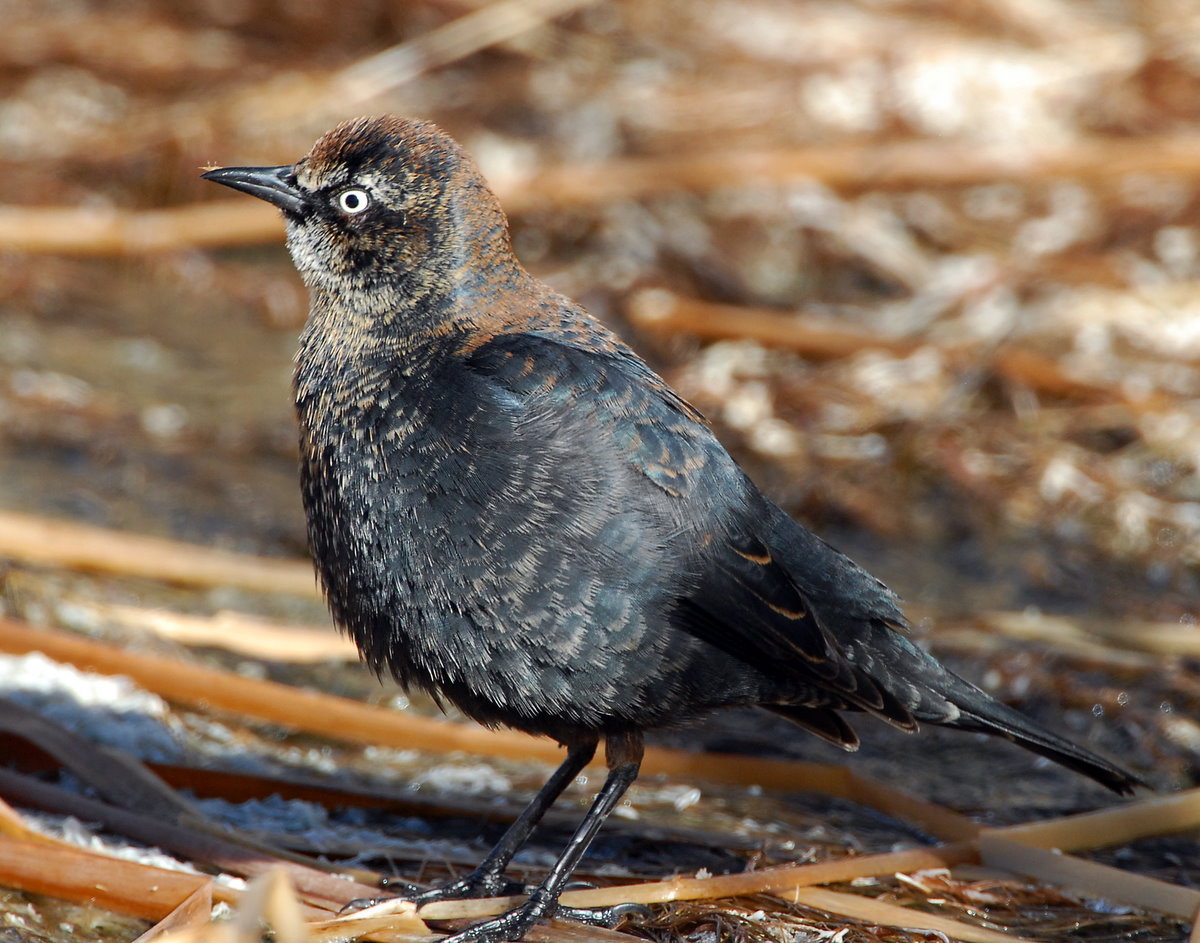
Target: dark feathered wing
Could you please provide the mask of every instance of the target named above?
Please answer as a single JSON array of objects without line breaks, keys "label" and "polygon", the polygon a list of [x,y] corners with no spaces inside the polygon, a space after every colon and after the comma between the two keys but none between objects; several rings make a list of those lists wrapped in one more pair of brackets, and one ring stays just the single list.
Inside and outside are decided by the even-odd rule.
[{"label": "dark feathered wing", "polygon": [[789,517],[759,492],[715,439],[700,415],[628,349],[610,342],[588,349],[552,336],[525,333],[494,336],[470,355],[473,364],[515,394],[532,395],[555,408],[593,408],[592,434],[606,437],[631,470],[660,488],[677,515],[684,538],[676,542],[690,558],[671,562],[690,577],[679,580],[669,619],[675,627],[752,666],[776,685],[777,698],[762,704],[825,739],[852,749],[858,738],[839,710],[868,712],[908,731],[925,722],[1002,736],[1096,780],[1120,793],[1129,792],[1138,780],[1107,761],[1051,733],[955,675],[914,644],[904,633],[905,619],[895,596],[886,586]]}]

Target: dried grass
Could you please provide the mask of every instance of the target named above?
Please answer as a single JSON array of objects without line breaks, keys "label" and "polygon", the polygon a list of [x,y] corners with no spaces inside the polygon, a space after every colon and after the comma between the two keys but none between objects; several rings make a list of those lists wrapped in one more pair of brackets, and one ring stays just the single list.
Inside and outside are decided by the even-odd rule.
[{"label": "dried grass", "polygon": [[[628,902],[655,904],[742,899],[766,895],[871,926],[903,928],[985,943],[1018,937],[944,915],[918,911],[878,898],[834,890],[826,886],[903,874],[942,873],[972,861],[1068,887],[1079,893],[1189,920],[1200,904],[1200,892],[1072,856],[1073,852],[1200,829],[1200,790],[1133,801],[1111,809],[1027,825],[984,829],[952,812],[836,767],[649,749],[645,771],[784,790],[803,789],[851,799],[955,841],[944,845],[727,875],[568,891],[562,900],[570,906],[597,907]],[[171,701],[286,724],[292,731],[431,750],[467,749],[481,755],[556,759],[555,746],[516,734],[427,720],[128,650],[54,630],[0,619],[0,651],[35,651],[96,671],[121,672]],[[99,793],[137,813],[100,812],[97,800],[83,800],[7,773],[0,776],[0,791],[21,802],[109,821],[109,828],[167,848],[213,847],[192,833],[204,819],[134,757],[109,748],[96,748],[45,719],[12,709],[6,715],[6,731],[58,760]],[[74,900],[88,900],[178,926],[182,911],[197,921],[199,878],[166,882],[160,871],[35,838],[6,807],[7,837],[0,839],[0,883]],[[299,877],[314,863],[243,838],[246,850],[207,852],[207,859],[235,872],[260,874],[255,895],[222,895],[239,906],[240,921],[269,917],[297,939],[324,939],[336,934],[379,940],[384,927],[402,935],[424,932],[421,920],[462,920],[501,912],[512,899],[443,902],[424,906],[418,915],[407,909],[385,921],[372,912],[367,923],[313,919],[314,910],[363,896],[363,885],[306,878],[300,893],[284,885],[267,863],[274,856]],[[242,924],[211,927],[194,921],[178,939],[218,940]],[[904,882],[930,901],[946,889],[918,877]],[[360,800],[331,788],[321,798],[332,805]],[[150,788],[141,797],[129,787],[140,780]],[[309,916],[301,920],[291,912],[303,903]],[[262,862],[249,870],[238,858]],[[746,926],[732,935],[755,936]]]}]

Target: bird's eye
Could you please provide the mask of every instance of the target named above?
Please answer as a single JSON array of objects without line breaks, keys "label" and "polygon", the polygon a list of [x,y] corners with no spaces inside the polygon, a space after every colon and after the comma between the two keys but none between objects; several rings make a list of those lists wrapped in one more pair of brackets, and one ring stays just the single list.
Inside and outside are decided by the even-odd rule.
[{"label": "bird's eye", "polygon": [[339,208],[346,215],[355,215],[361,213],[367,209],[370,203],[370,196],[365,190],[357,188],[352,188],[341,191],[335,199]]}]

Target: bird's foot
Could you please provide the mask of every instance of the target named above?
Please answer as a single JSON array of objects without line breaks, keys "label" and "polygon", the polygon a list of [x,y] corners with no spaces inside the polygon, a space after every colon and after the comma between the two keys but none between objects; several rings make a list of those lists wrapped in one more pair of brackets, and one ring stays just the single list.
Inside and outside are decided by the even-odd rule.
[{"label": "bird's foot", "polygon": [[441,886],[423,890],[415,885],[406,885],[410,889],[403,892],[403,896],[419,907],[435,901],[468,899],[518,895],[526,892],[526,886],[516,881],[506,878],[503,873],[477,870],[464,877]]},{"label": "bird's foot", "polygon": [[522,940],[526,932],[536,923],[548,915],[548,907],[531,899],[526,904],[498,916],[470,925],[454,934],[445,938],[441,943],[503,943]]},{"label": "bird's foot", "polygon": [[[611,928],[617,925],[622,919],[636,915],[645,918],[653,916],[651,909],[644,904],[626,903],[603,908],[573,908],[558,903],[552,916],[556,919],[562,919],[589,925]],[[563,891],[595,889],[596,885],[586,881],[573,881],[563,886]]]},{"label": "bird's foot", "polygon": [[476,870],[467,876],[444,885],[432,888],[424,888],[418,884],[394,878],[386,878],[382,889],[390,893],[385,896],[354,899],[342,907],[339,913],[354,913],[392,901],[409,901],[418,907],[436,901],[470,899],[500,896],[515,896],[526,892],[525,886],[507,878],[503,874],[489,871]]},{"label": "bird's foot", "polygon": [[509,941],[519,941],[532,926],[541,920],[553,918],[573,921],[593,926],[614,927],[622,920],[635,914],[650,916],[650,909],[640,904],[622,904],[607,908],[589,909],[564,907],[556,902],[542,900],[536,893],[526,903],[499,916],[473,924],[444,939],[440,943],[505,943]]}]

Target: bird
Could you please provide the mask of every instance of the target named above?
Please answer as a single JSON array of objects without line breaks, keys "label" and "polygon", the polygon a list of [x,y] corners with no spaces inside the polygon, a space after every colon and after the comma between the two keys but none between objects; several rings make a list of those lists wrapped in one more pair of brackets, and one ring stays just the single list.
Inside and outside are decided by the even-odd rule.
[{"label": "bird", "polygon": [[370,669],[452,704],[474,721],[553,738],[567,750],[564,761],[474,872],[450,884],[410,895],[414,901],[490,896],[512,889],[503,872],[541,817],[604,742],[608,773],[590,808],[547,875],[521,906],[457,932],[454,943],[518,940],[538,921],[560,916],[611,925],[622,913],[570,910],[557,899],[602,824],[637,776],[646,734],[730,707],[759,706],[848,751],[859,744],[847,715],[872,715],[907,733],[929,724],[1001,736],[1126,795],[1143,782],[1129,772],[1039,725],[944,667],[913,641],[897,595],[766,497],[719,442],[710,424],[616,334],[574,302],[529,274],[514,256],[506,215],[472,158],[452,137],[425,120],[387,115],[352,119],[327,132],[293,165],[209,169],[204,178],[263,199],[283,212],[290,255],[311,296],[293,374],[302,496],[312,557],[333,619],[353,639]]}]

